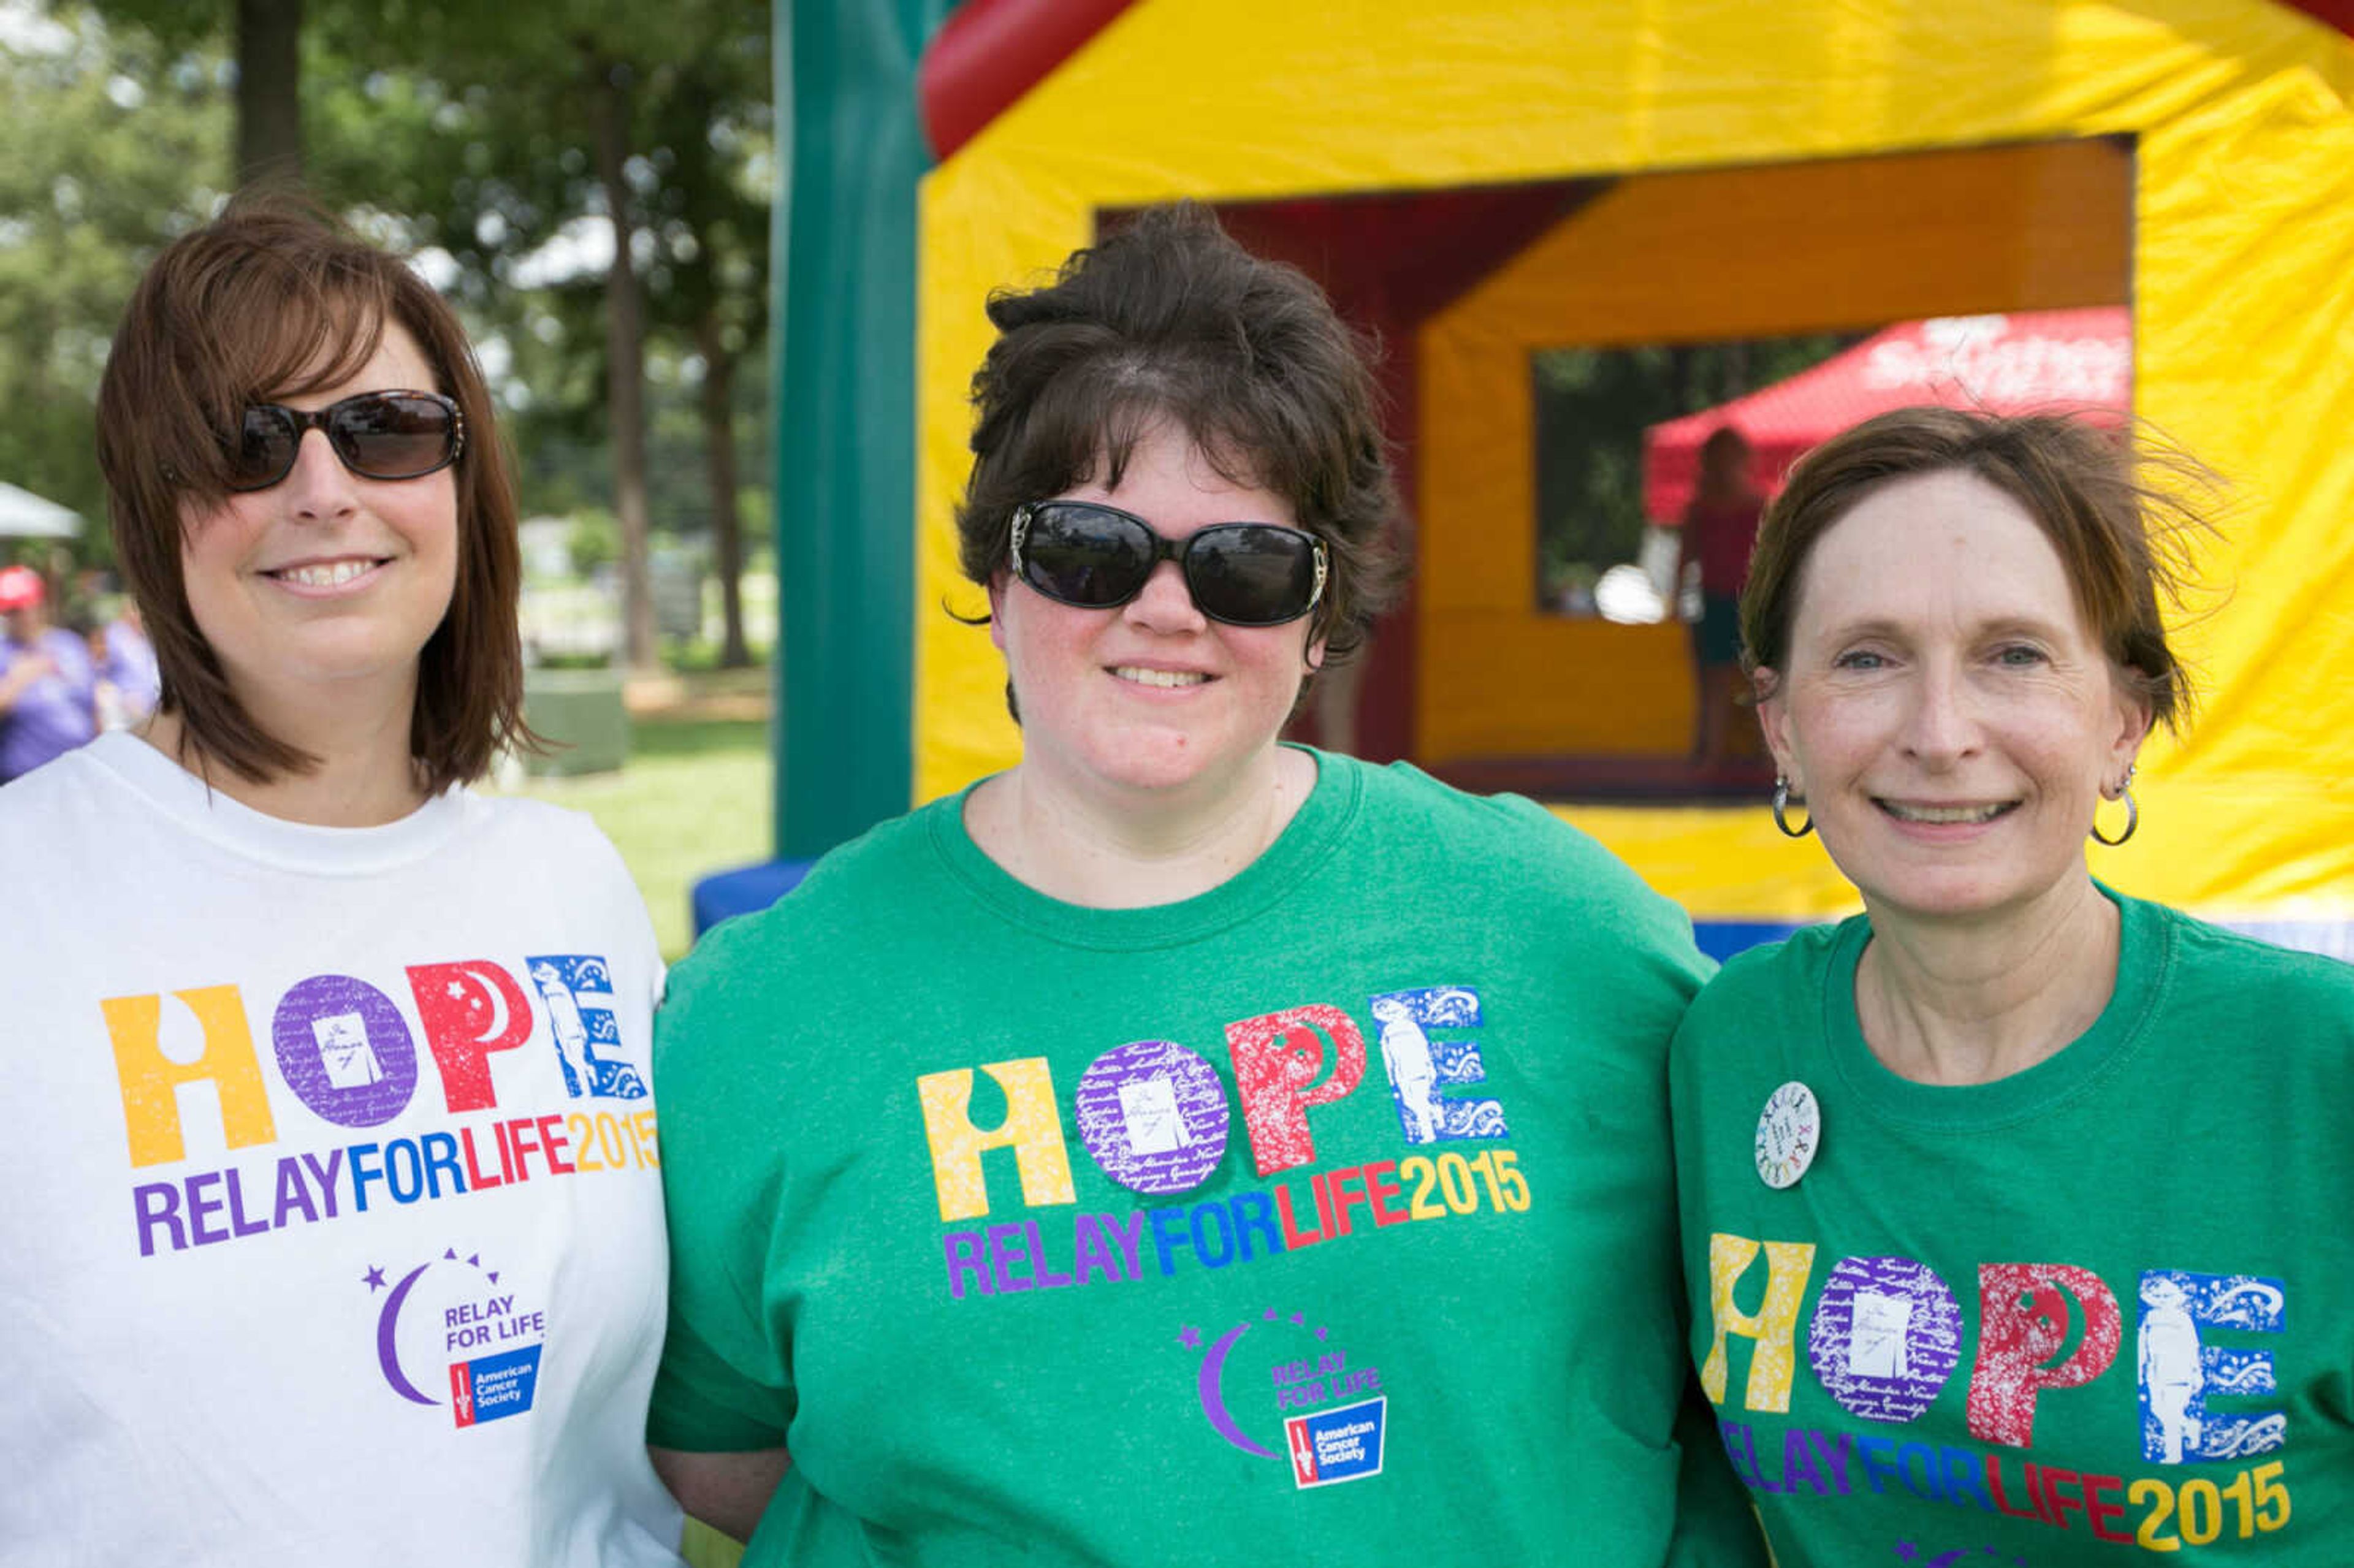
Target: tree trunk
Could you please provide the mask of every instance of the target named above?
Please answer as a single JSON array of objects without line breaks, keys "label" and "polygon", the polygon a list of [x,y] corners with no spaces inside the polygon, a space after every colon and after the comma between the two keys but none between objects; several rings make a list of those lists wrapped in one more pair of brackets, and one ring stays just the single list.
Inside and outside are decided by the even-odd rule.
[{"label": "tree trunk", "polygon": [[1696,354],[1691,346],[1678,345],[1669,349],[1669,382],[1676,413],[1680,416],[1703,406],[1696,383]]},{"label": "tree trunk", "polygon": [[734,355],[726,345],[723,322],[716,307],[705,312],[698,324],[699,346],[705,364],[701,405],[706,442],[706,468],[711,494],[711,523],[715,567],[721,585],[725,631],[720,663],[725,668],[742,668],[752,662],[745,639],[741,592],[742,548],[737,504],[737,478],[733,435]]},{"label": "tree trunk", "polygon": [[592,56],[588,62],[590,107],[595,124],[595,155],[613,230],[615,252],[607,285],[609,433],[613,453],[616,511],[619,525],[626,659],[632,669],[647,673],[657,667],[658,652],[649,569],[649,521],[643,404],[643,309],[632,259],[633,221],[626,173],[630,131],[626,67]]},{"label": "tree trunk", "polygon": [[1748,340],[1734,340],[1723,344],[1723,361],[1724,381],[1721,400],[1728,402],[1747,394],[1751,389]]},{"label": "tree trunk", "polygon": [[302,175],[300,88],[300,44],[302,0],[236,0],[237,90],[237,183],[240,187],[269,182],[299,183]]}]

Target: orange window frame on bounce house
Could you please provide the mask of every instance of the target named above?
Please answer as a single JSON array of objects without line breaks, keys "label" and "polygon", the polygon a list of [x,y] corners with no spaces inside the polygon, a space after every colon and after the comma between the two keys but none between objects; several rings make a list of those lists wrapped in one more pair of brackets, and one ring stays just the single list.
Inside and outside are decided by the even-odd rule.
[{"label": "orange window frame on bounce house", "polygon": [[[1561,4],[1561,0],[1353,0],[1274,6],[1237,0],[973,0],[949,16],[921,65],[921,101],[938,162],[917,185],[909,789],[874,814],[946,793],[1019,756],[989,639],[941,612],[982,604],[956,571],[952,508],[968,467],[969,379],[991,339],[981,306],[991,289],[1035,280],[1133,208],[1182,196],[1213,204],[1246,245],[1302,265],[1383,340],[1411,503],[1417,575],[1408,607],[1379,630],[1362,691],[1358,747],[1476,782],[1511,782],[1529,758],[1674,759],[1690,733],[1690,667],[1680,624],[1616,625],[1536,611],[1530,355],[1542,348],[1701,343],[1992,312],[2129,306],[2133,410],[2228,477],[2237,503],[2200,565],[2219,602],[2177,630],[2208,694],[2200,724],[2146,752],[2133,844],[2095,853],[2094,872],[2122,889],[2317,945],[2345,945],[2354,890],[2354,713],[2339,673],[2354,664],[2354,6],[2346,0],[1999,0],[1961,7],[1831,0]],[[1596,835],[1713,932],[1710,945],[1854,907],[1816,841],[1782,841],[1758,801],[1601,806],[1555,799],[1555,810]]]},{"label": "orange window frame on bounce house", "polygon": [[1607,185],[1437,314],[1419,333],[1418,642],[1413,758],[1469,782],[1543,788],[1546,778],[1578,778],[1542,764],[1553,756],[1656,757],[1681,766],[1692,728],[1690,653],[1681,620],[1628,626],[1546,614],[1537,609],[1533,430],[1528,363],[1534,349],[1749,339],[1880,324],[1913,318],[2126,303],[2130,291],[2130,146],[2104,139],[1634,175]]}]

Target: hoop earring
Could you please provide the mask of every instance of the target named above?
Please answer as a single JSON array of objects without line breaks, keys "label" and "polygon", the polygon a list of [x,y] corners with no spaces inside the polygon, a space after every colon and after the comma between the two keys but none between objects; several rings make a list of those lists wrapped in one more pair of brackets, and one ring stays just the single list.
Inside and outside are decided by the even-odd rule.
[{"label": "hoop earring", "polygon": [[2130,789],[2131,768],[2128,768],[2127,782],[2120,785],[2119,796],[2127,807],[2128,816],[2123,831],[2113,839],[2101,833],[2096,816],[2089,830],[2089,836],[2095,842],[2108,847],[2121,846],[2133,836],[2137,827],[2138,815],[2137,807]]},{"label": "hoop earring", "polygon": [[[1793,839],[1802,839],[1813,832],[1815,826],[1810,813],[1803,824],[1795,829],[1790,826],[1786,814],[1787,809],[1794,799],[1787,777],[1776,777],[1772,796],[1771,806],[1774,821],[1783,834]],[[1804,796],[1795,797],[1799,805],[1805,806]]]}]

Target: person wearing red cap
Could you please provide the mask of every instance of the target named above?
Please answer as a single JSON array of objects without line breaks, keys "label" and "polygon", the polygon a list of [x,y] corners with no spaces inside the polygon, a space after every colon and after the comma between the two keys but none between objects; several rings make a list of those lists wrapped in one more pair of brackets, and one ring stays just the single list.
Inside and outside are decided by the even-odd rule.
[{"label": "person wearing red cap", "polygon": [[95,737],[95,671],[81,639],[51,625],[46,611],[47,590],[38,573],[26,566],[0,568],[0,615],[5,615],[5,635],[0,638],[0,784],[5,784]]}]

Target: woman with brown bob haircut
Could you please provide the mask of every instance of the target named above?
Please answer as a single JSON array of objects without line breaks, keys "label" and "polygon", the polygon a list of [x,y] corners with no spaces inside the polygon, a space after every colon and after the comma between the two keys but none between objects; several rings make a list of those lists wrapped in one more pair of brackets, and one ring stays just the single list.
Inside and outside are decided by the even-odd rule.
[{"label": "woman with brown bob haircut", "polygon": [[[835,851],[779,906],[715,929],[674,978],[659,1043],[673,1245],[673,1317],[648,1434],[682,1499],[771,1565],[1332,1562],[1417,1568],[1575,1559],[1594,1568],[1661,1568],[1678,1526],[1680,1343],[1663,1078],[1666,1043],[1704,970],[1685,918],[1592,842],[1526,800],[1467,797],[1420,774],[1280,742],[1305,680],[1359,643],[1396,576],[1383,541],[1395,504],[1366,348],[1306,276],[1246,253],[1198,207],[1149,210],[1037,284],[989,301],[998,336],[975,377],[974,465],[960,518],[965,570],[983,589],[1023,729],[1019,763]],[[1721,1521],[1755,1537],[1727,1477]]]},{"label": "woman with brown bob haircut", "polygon": [[2341,1152],[2354,1102],[2354,967],[2242,937],[2094,882],[2084,844],[2132,840],[2136,756],[2154,724],[2181,725],[2191,696],[2161,611],[2180,599],[2206,476],[2116,430],[2062,415],[2004,418],[1932,407],[1877,417],[1805,455],[1765,514],[1741,612],[1760,718],[1779,768],[1772,816],[1785,834],[1815,834],[1861,894],[1864,914],[1734,958],[1702,992],[1676,1037],[1670,1075],[1694,1365],[1783,1568],[1839,1568],[1914,1552],[2041,1563],[2235,1542],[2250,1559],[2300,1568],[2343,1563],[2354,1528],[2354,1422],[2346,1395],[2354,1326],[2354,1254],[2340,1225],[2310,1222],[2354,1205],[2354,1165]]},{"label": "woman with brown bob haircut", "polygon": [[236,467],[246,449],[222,436],[239,429],[257,387],[293,396],[340,385],[370,361],[385,327],[398,328],[419,352],[433,391],[455,405],[456,570],[446,609],[418,657],[408,746],[422,794],[482,779],[500,751],[522,740],[522,658],[516,610],[521,575],[513,469],[496,440],[493,406],[469,344],[452,312],[418,274],[391,256],[334,234],[298,207],[261,205],[241,209],[162,256],[133,295],[100,391],[99,447],[122,574],[149,626],[163,677],[167,732],[186,749],[259,786],[310,774],[321,760],[256,721],[192,615],[181,559],[189,508],[218,507],[241,490]]},{"label": "woman with brown bob haircut", "polygon": [[680,1520],[641,1446],[666,1268],[647,1052],[662,967],[642,907],[617,855],[584,817],[467,790],[521,726],[514,489],[481,374],[451,311],[404,264],[295,207],[239,203],[155,259],[126,309],[100,392],[101,452],[121,563],[159,652],[163,708],[142,732],[111,734],[0,790],[0,834],[12,894],[0,914],[0,990],[11,1005],[9,1074],[29,1106],[0,1160],[13,1200],[0,1213],[12,1308],[1,1340],[0,1538],[28,1562],[560,1565],[674,1564]]}]

